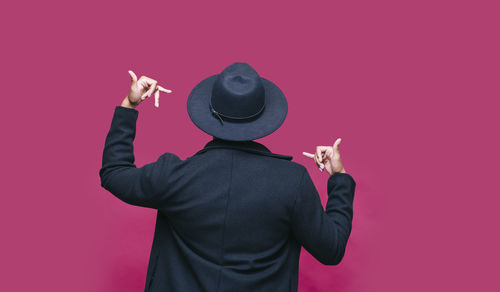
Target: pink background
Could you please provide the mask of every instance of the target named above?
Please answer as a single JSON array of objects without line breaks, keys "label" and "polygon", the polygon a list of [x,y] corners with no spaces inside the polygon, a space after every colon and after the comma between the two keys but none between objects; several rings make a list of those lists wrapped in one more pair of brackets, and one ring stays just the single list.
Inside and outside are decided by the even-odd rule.
[{"label": "pink background", "polygon": [[325,203],[327,174],[319,172],[312,161],[301,154],[342,137],[341,150],[345,167],[357,182],[353,228],[344,260],[337,266],[324,266],[303,251],[300,263],[299,291],[500,291],[498,271],[500,237],[498,231],[499,101],[499,32],[498,1],[381,1],[279,1],[141,1],[127,2],[19,1],[3,3],[0,11],[1,33],[2,127],[2,183],[0,263],[0,291],[143,291],[155,220],[155,210],[127,205],[100,187],[99,175],[103,148],[115,105],[119,105],[128,92],[130,81],[127,70],[153,78],[174,92],[160,96],[160,108],[154,108],[152,99],[140,105],[135,148],[136,164],[141,167],[168,151],[186,159],[211,139],[190,121],[186,109],[187,94],[200,80],[239,60],[250,63],[262,76],[279,84],[289,100],[289,113],[283,126],[271,135],[258,140],[276,153],[293,155],[296,162],[306,165]]}]

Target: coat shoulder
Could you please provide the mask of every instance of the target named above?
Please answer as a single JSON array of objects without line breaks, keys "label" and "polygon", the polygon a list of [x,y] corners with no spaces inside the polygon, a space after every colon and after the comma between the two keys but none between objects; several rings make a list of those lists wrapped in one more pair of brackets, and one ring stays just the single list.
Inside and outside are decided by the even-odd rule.
[{"label": "coat shoulder", "polygon": [[282,170],[286,170],[286,172],[295,174],[296,175],[302,175],[304,171],[307,171],[307,168],[303,165],[297,162],[290,160],[280,159],[270,157],[265,159],[270,162],[275,168],[277,167],[281,169]]}]

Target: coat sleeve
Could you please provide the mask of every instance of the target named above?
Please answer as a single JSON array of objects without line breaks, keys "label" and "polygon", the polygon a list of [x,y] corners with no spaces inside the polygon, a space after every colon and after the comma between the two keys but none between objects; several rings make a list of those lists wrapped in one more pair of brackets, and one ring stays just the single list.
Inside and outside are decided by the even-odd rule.
[{"label": "coat sleeve", "polygon": [[133,142],[136,132],[136,123],[138,115],[137,110],[120,106],[116,106],[110,128],[105,141],[102,159],[102,166],[99,172],[101,182],[101,186],[110,192],[119,199],[129,204],[152,208],[157,208],[168,200],[169,176],[172,170],[182,162],[177,155],[168,152],[163,154],[155,161],[138,168],[134,163],[135,159],[133,151]]},{"label": "coat sleeve", "polygon": [[293,210],[292,221],[292,232],[297,240],[312,256],[325,265],[336,265],[340,263],[344,255],[348,239],[352,228],[353,210],[353,204],[355,185],[354,179],[348,173],[335,173],[329,177],[327,184],[328,198],[326,206],[326,210],[324,210],[317,190],[311,179],[311,178],[306,168],[299,185],[299,187]]}]

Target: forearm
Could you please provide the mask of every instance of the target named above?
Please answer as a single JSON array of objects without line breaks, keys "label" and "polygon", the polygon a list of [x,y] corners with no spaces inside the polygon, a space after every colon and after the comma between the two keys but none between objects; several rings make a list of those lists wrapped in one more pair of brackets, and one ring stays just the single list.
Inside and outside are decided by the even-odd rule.
[{"label": "forearm", "polygon": [[292,226],[294,235],[302,246],[312,255],[323,264],[330,265],[335,265],[339,263],[343,257],[348,238],[351,230],[352,214],[352,204],[353,200],[355,183],[351,176],[346,173],[336,173],[330,176],[327,183],[328,197],[328,201],[326,207],[326,212],[323,207],[317,190],[307,170],[304,170],[292,214]]},{"label": "forearm", "polygon": [[101,182],[105,188],[111,181],[112,173],[117,173],[124,168],[136,167],[134,163],[133,142],[135,138],[136,122],[139,113],[134,109],[129,107],[121,107],[117,106],[115,109],[110,129],[107,135],[103,152],[102,161],[102,167],[99,173],[101,178]]},{"label": "forearm", "polygon": [[336,231],[336,246],[337,250],[335,253],[338,258],[335,262],[340,261],[344,254],[349,236],[352,228],[353,214],[353,203],[355,187],[356,184],[352,176],[344,172],[341,172],[332,174],[327,182],[328,200],[326,205],[325,212],[332,220]]}]

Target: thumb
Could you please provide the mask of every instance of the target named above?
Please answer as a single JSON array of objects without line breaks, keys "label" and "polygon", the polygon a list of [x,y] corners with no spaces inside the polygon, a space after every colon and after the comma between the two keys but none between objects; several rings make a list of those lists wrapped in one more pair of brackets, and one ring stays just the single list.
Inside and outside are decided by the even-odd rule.
[{"label": "thumb", "polygon": [[135,85],[137,81],[137,77],[133,71],[131,70],[128,71],[128,72],[131,77],[132,86],[133,85]]},{"label": "thumb", "polygon": [[333,149],[335,154],[340,154],[339,151],[339,145],[341,141],[341,138],[339,138],[334,142],[333,147]]}]

